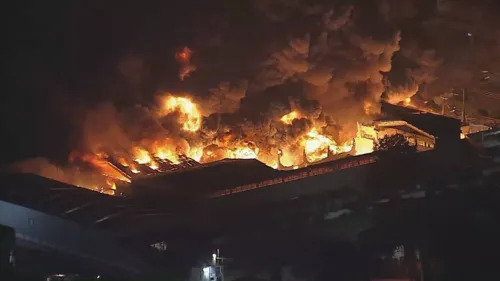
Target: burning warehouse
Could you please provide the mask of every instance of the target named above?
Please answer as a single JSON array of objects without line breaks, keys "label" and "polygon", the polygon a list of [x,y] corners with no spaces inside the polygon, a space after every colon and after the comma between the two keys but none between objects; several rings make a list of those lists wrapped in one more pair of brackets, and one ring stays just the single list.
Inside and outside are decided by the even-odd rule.
[{"label": "burning warehouse", "polygon": [[[257,199],[278,200],[347,186],[358,187],[363,186],[368,168],[377,162],[377,156],[372,154],[375,145],[385,136],[397,134],[403,135],[407,139],[409,144],[417,147],[417,151],[423,152],[440,148],[453,147],[460,139],[460,121],[415,110],[383,104],[381,118],[370,122],[358,122],[357,131],[352,139],[347,141],[342,145],[337,145],[333,138],[321,133],[314,127],[306,127],[305,132],[297,135],[294,139],[299,143],[274,146],[276,150],[273,159],[269,150],[263,155],[259,148],[260,143],[250,142],[239,142],[231,149],[231,134],[223,134],[217,142],[202,149],[197,149],[189,146],[179,147],[173,142],[154,143],[150,146],[134,147],[131,151],[133,158],[110,154],[90,155],[73,154],[70,156],[98,170],[100,178],[92,178],[92,180],[103,181],[107,189],[97,185],[91,189],[110,194],[120,194],[147,198],[151,202],[157,199],[182,202],[212,198],[241,193],[239,197],[257,193],[243,191],[265,190],[264,196],[256,195]],[[301,118],[301,112],[296,110],[282,116],[276,121],[275,128],[293,129]],[[179,122],[185,130],[195,129],[197,118],[185,117],[184,122]],[[329,182],[339,182],[338,186],[327,184],[318,178],[323,178]],[[275,197],[267,190],[280,190]],[[451,140],[446,143],[439,143],[438,139]],[[186,125],[190,120],[196,120],[190,125]],[[295,150],[284,150],[294,146]]]},{"label": "burning warehouse", "polygon": [[[464,9],[461,14],[478,18],[478,22],[465,23],[452,14],[446,14],[429,1],[404,0],[352,1],[259,0],[253,1],[182,1],[176,10],[166,1],[120,5],[111,1],[94,1],[83,6],[41,7],[62,15],[44,18],[61,21],[56,25],[27,24],[44,30],[20,33],[37,36],[36,40],[61,40],[30,44],[35,50],[19,48],[9,73],[19,73],[12,91],[22,106],[16,110],[7,102],[4,120],[15,130],[6,133],[16,146],[5,146],[26,156],[41,155],[49,159],[34,159],[10,166],[15,172],[37,174],[81,189],[53,196],[70,205],[57,213],[76,217],[94,204],[86,196],[113,200],[118,210],[124,201],[149,206],[154,212],[165,208],[188,208],[192,206],[236,206],[278,202],[345,189],[366,193],[385,188],[390,183],[396,186],[405,175],[394,168],[407,169],[420,181],[427,169],[440,177],[446,167],[459,163],[460,121],[424,112],[439,106],[459,111],[458,97],[440,96],[451,89],[471,88],[477,69],[489,69],[493,74],[498,51],[496,33],[488,30],[492,24],[482,19],[497,20],[494,9],[485,9],[483,13],[470,13],[471,9]],[[378,151],[382,142],[395,134],[419,152],[403,160]],[[116,222],[129,214],[112,216],[122,210],[94,211],[100,215],[88,220],[99,225]],[[49,182],[43,184],[48,190],[53,186],[63,193],[71,188]],[[30,16],[29,22],[42,22],[36,18],[47,13],[22,13]],[[397,104],[417,107],[423,111],[395,106]],[[24,96],[36,92],[36,98]],[[30,200],[28,195],[18,201]]]},{"label": "burning warehouse", "polygon": [[[364,188],[369,181],[368,175],[373,171],[380,168],[377,154],[371,153],[374,146],[385,136],[397,134],[404,135],[410,145],[415,145],[418,152],[428,152],[454,146],[461,138],[456,134],[449,143],[436,142],[441,138],[446,140],[447,132],[459,132],[460,121],[444,117],[445,124],[437,125],[443,117],[414,110],[385,105],[383,113],[384,118],[368,123],[358,123],[357,134],[349,144],[344,147],[333,147],[331,139],[326,137],[314,139],[317,135],[308,135],[305,144],[312,141],[319,148],[324,140],[327,144],[326,151],[316,154],[321,157],[315,158],[308,157],[307,146],[302,151],[303,162],[296,166],[288,167],[281,163],[276,167],[271,167],[254,155],[251,159],[223,159],[207,163],[201,163],[183,154],[168,154],[170,159],[144,151],[136,161],[126,162],[123,158],[107,157],[97,162],[108,179],[114,180],[113,192],[139,199],[153,205],[155,201],[160,206],[164,204],[180,207],[187,202],[210,201],[218,202],[223,199],[230,205],[239,205],[279,201],[305,195],[326,192],[348,187],[357,188]],[[420,118],[432,121],[433,126],[443,126],[440,134],[434,135],[428,132],[433,129],[424,122],[419,122]],[[415,126],[411,121],[420,125],[425,129]],[[281,160],[278,153],[276,161]],[[290,115],[285,115],[283,119]]]},{"label": "burning warehouse", "polygon": [[[314,162],[307,162],[307,151],[303,150],[305,162],[299,167],[290,169],[283,167],[273,168],[255,159],[225,159],[203,164],[180,153],[171,160],[154,156],[146,161],[133,161],[133,171],[128,163],[112,157],[92,158],[86,160],[99,164],[104,175],[109,179],[114,179],[116,184],[114,191],[131,191],[130,199],[108,196],[32,176],[14,176],[3,190],[0,203],[6,201],[10,209],[27,207],[40,210],[37,214],[37,218],[53,213],[55,217],[50,219],[62,224],[58,217],[75,220],[80,224],[91,222],[92,227],[84,231],[95,233],[95,237],[103,237],[102,247],[91,247],[92,251],[79,247],[77,251],[88,251],[87,255],[102,257],[121,251],[108,236],[93,228],[108,227],[122,234],[127,231],[134,234],[137,229],[162,229],[191,223],[197,227],[203,227],[192,222],[208,219],[210,223],[217,219],[217,210],[229,208],[251,207],[258,204],[288,202],[297,197],[320,196],[345,189],[366,191],[372,181],[371,174],[381,172],[383,164],[377,153],[359,153],[357,146],[369,147],[385,136],[395,133],[402,134],[411,142],[412,138],[422,153],[433,153],[441,147],[435,142],[439,137],[426,132],[430,128],[420,129],[407,120],[414,112],[401,109],[406,112],[399,115],[400,120],[392,121],[381,120],[358,125],[358,132],[350,148],[339,151],[329,149],[325,157]],[[115,262],[110,266],[124,269],[143,270],[147,267],[123,254],[118,258],[109,256]],[[82,231],[68,232],[64,241],[48,241],[58,247],[67,246],[74,239],[80,239],[77,234]],[[449,121],[459,129],[460,125],[458,119]],[[38,194],[37,200],[29,199],[27,194]],[[206,217],[196,213],[200,209],[207,212]],[[416,119],[432,117],[422,113]],[[385,119],[396,119],[387,112]],[[443,132],[455,130],[452,128],[443,128]],[[170,212],[176,212],[179,216],[172,217]],[[190,216],[193,208],[197,216]],[[20,237],[29,238],[24,232]],[[148,206],[146,211],[139,206]],[[439,124],[439,116],[434,121]],[[99,261],[104,265],[109,266],[106,262]],[[153,161],[157,166],[150,167]],[[456,141],[461,140],[457,134]]]},{"label": "burning warehouse", "polygon": [[[180,46],[170,57],[178,76],[173,75],[175,82],[152,85],[142,80],[147,61],[139,57],[125,57],[117,67],[123,78],[146,84],[133,90],[147,87],[149,96],[129,103],[102,101],[86,107],[78,121],[81,126],[67,165],[63,167],[44,163],[16,166],[17,171],[34,173],[74,185],[114,195],[119,188],[127,185],[140,186],[152,177],[174,177],[183,171],[198,170],[227,159],[258,160],[268,172],[262,172],[267,176],[287,172],[297,172],[335,160],[372,153],[374,144],[383,136],[398,133],[402,134],[421,151],[438,148],[440,142],[454,139],[439,135],[441,130],[429,129],[424,114],[412,117],[408,114],[401,118],[400,113],[384,116],[379,101],[384,100],[394,103],[405,101],[418,92],[420,85],[430,82],[436,69],[442,62],[433,51],[410,46],[411,52],[404,50],[404,37],[396,26],[383,25],[375,38],[366,30],[368,17],[363,2],[355,5],[321,4],[313,6],[299,1],[293,4],[278,4],[279,10],[264,4],[247,8],[264,17],[258,17],[263,26],[275,26],[279,21],[284,29],[278,34],[273,33],[272,28],[266,29],[265,34],[240,26],[221,37],[235,36],[243,40],[224,39],[227,44]],[[222,61],[231,61],[231,67],[220,67]],[[248,42],[255,42],[260,47],[248,49]],[[411,70],[403,64],[412,60]],[[296,22],[303,22],[304,26],[297,28]],[[252,184],[246,181],[235,185]]]},{"label": "burning warehouse", "polygon": [[[409,122],[400,120],[392,121],[384,121],[380,120],[368,124],[359,124],[358,133],[353,142],[353,148],[343,153],[335,154],[331,152],[322,160],[311,163],[306,162],[303,166],[292,169],[281,167],[274,169],[254,160],[223,160],[208,164],[200,164],[192,168],[180,169],[176,172],[170,173],[159,173],[155,175],[140,177],[134,179],[132,185],[137,196],[145,196],[149,198],[149,203],[159,198],[179,198],[195,200],[226,198],[232,198],[230,205],[235,204],[239,205],[285,200],[309,194],[320,193],[347,187],[362,188],[367,186],[368,176],[373,170],[382,168],[377,163],[379,158],[377,154],[371,153],[356,155],[358,145],[371,148],[384,136],[398,134],[405,136],[411,146],[417,146],[417,151],[421,152],[440,153],[439,148],[448,147],[454,147],[460,140],[459,135],[450,143],[438,143],[436,147],[436,140],[443,135],[435,136],[417,127]],[[454,157],[448,155],[440,164],[453,162]],[[448,120],[452,124],[459,130],[460,126],[459,120]],[[441,116],[436,116],[435,123],[439,123]],[[429,116],[421,112],[420,117],[428,118]],[[413,115],[414,111],[407,111],[407,115]],[[444,132],[455,129],[443,128]],[[452,151],[456,155],[458,151]]]}]

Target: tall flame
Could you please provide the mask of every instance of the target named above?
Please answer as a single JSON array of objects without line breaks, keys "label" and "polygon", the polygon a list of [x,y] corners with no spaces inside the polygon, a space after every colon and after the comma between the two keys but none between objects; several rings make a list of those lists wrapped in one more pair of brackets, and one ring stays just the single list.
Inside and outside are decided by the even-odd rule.
[{"label": "tall flame", "polygon": [[[306,131],[296,133],[296,142],[279,143],[270,147],[259,147],[256,142],[247,136],[237,136],[231,132],[226,132],[211,140],[203,142],[202,135],[207,133],[201,131],[202,117],[199,107],[191,98],[169,95],[161,99],[160,117],[172,116],[185,134],[186,138],[171,138],[167,136],[141,140],[127,154],[113,155],[79,155],[83,160],[89,163],[109,179],[105,184],[106,189],[98,189],[103,192],[114,192],[117,180],[121,181],[130,182],[130,179],[125,176],[107,161],[110,158],[127,170],[127,175],[132,176],[153,170],[165,172],[163,165],[178,165],[186,161],[186,157],[190,158],[201,163],[211,162],[225,158],[236,159],[256,159],[275,169],[283,167],[296,169],[327,158],[332,155],[347,153],[363,154],[371,152],[373,148],[373,142],[360,137],[359,132],[357,137],[340,144],[335,141],[332,136],[326,134],[321,124],[315,124],[312,118],[308,124],[313,126]],[[298,110],[294,110],[278,119],[285,126],[284,130],[295,130],[294,120],[309,118]]]},{"label": "tall flame", "polygon": [[315,127],[304,136],[302,145],[304,146],[304,151],[308,162],[315,162],[324,159],[328,156],[328,152],[330,148],[335,149],[336,143],[331,139],[323,135],[319,134]]},{"label": "tall flame", "polygon": [[145,164],[150,163],[152,159],[151,156],[148,151],[142,148],[137,147],[133,149],[134,158],[134,162],[135,161],[140,164]]},{"label": "tall flame", "polygon": [[183,125],[183,130],[187,131],[194,132],[198,131],[201,125],[201,114],[196,104],[189,99],[184,97],[167,96],[163,102],[162,109],[162,115],[167,115],[175,112],[179,112],[179,117],[178,122]]},{"label": "tall flame", "polygon": [[284,123],[288,125],[291,125],[294,119],[298,119],[301,118],[301,114],[300,113],[296,111],[293,111],[289,113],[283,116],[282,116],[280,120]]},{"label": "tall flame", "polygon": [[237,147],[233,149],[229,149],[227,152],[227,158],[238,159],[257,159],[258,157],[259,149],[256,147],[252,148],[248,146],[240,146],[242,147]]}]

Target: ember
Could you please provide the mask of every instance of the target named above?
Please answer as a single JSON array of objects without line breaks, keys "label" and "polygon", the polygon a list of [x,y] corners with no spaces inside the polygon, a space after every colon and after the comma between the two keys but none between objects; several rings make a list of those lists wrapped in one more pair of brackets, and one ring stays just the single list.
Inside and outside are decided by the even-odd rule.
[{"label": "ember", "polygon": [[176,53],[175,56],[176,59],[181,65],[179,72],[179,77],[182,82],[186,77],[187,77],[191,74],[190,73],[196,70],[195,66],[191,64],[191,60],[192,52],[188,47],[183,47],[182,50]]}]

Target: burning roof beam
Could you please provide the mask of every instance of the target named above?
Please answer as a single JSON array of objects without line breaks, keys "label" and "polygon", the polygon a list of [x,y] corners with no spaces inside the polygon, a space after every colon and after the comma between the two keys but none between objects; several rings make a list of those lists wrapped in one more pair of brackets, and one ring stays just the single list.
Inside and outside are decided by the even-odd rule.
[{"label": "burning roof beam", "polygon": [[116,160],[112,158],[108,159],[109,165],[118,171],[129,179],[131,179],[139,175],[150,175],[162,173],[166,173],[195,166],[200,165],[198,162],[182,154],[178,154],[179,163],[175,163],[167,159],[163,159],[158,157],[152,157],[152,162],[143,164],[136,163],[128,164],[125,166],[121,164]]},{"label": "burning roof beam", "polygon": [[[107,163],[110,167],[120,174],[125,178],[129,180],[130,182],[131,177],[121,169],[120,168],[119,169],[117,165],[113,163],[108,160]],[[121,180],[120,178],[119,180]]]}]

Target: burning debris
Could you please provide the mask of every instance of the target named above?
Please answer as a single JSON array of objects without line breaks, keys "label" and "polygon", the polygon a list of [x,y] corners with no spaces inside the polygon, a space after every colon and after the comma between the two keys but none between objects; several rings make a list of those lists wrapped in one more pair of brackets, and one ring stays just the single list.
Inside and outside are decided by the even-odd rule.
[{"label": "burning debris", "polygon": [[[178,96],[168,93],[158,98],[159,104],[149,109],[117,111],[113,106],[101,106],[89,112],[89,116],[85,119],[84,134],[84,146],[88,149],[85,153],[73,152],[69,157],[70,167],[62,169],[48,163],[38,163],[39,170],[31,168],[38,165],[19,166],[18,171],[34,173],[68,183],[111,194],[116,190],[116,184],[126,184],[138,176],[171,172],[227,158],[234,159],[256,159],[275,169],[290,169],[306,166],[332,156],[350,153],[355,154],[354,142],[352,138],[342,143],[337,143],[332,136],[327,133],[328,125],[315,115],[292,103],[294,110],[282,115],[273,115],[256,122],[233,123],[234,121],[223,114],[213,113],[205,117],[200,112],[210,112],[204,106],[203,101],[195,102],[193,98],[186,95]],[[131,111],[136,113],[135,123],[130,121]],[[85,173],[95,176],[86,178]]]},{"label": "burning debris", "polygon": [[196,70],[196,67],[192,64],[191,63],[192,51],[188,47],[184,47],[174,55],[176,59],[179,62],[180,66],[179,75],[179,79],[182,81],[187,77],[194,71]]},{"label": "burning debris", "polygon": [[[299,111],[292,111],[281,116],[273,116],[266,118],[258,123],[245,122],[240,124],[234,124],[219,113],[214,113],[208,116],[204,116],[200,113],[210,111],[203,108],[203,101],[196,103],[190,97],[167,94],[159,99],[160,103],[156,109],[152,109],[147,121],[141,118],[140,122],[128,126],[139,127],[140,123],[151,124],[158,124],[147,135],[141,131],[137,139],[130,138],[127,143],[134,144],[127,150],[117,151],[106,146],[107,142],[105,138],[97,142],[104,145],[87,144],[94,149],[93,153],[97,155],[104,155],[104,159],[114,159],[121,167],[126,167],[134,174],[139,173],[138,165],[145,165],[154,170],[159,170],[162,163],[166,161],[172,165],[184,164],[187,158],[200,163],[205,163],[220,160],[225,158],[242,159],[256,159],[272,167],[285,166],[302,166],[326,158],[328,153],[338,154],[351,151],[352,145],[352,140],[339,145],[334,141],[333,137],[324,134],[325,124],[317,121],[313,117]],[[292,161],[279,161],[279,158],[295,159]],[[129,130],[126,125],[119,135]],[[85,134],[96,135],[93,131],[86,131]],[[217,119],[214,124],[210,124],[211,119]],[[298,154],[291,157],[283,154]],[[95,126],[86,126],[86,128],[95,128]],[[142,128],[146,131],[152,128]],[[98,114],[102,116],[107,114]]]}]

